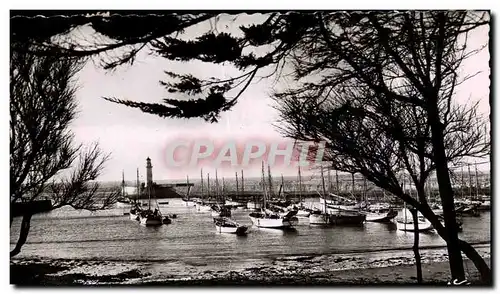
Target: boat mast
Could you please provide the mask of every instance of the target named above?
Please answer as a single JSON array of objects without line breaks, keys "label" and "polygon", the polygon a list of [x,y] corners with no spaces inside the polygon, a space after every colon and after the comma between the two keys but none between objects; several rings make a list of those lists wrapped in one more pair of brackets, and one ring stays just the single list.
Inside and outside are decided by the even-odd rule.
[{"label": "boat mast", "polygon": [[122,170],[122,197],[125,197],[125,183],[124,174],[124,170]]},{"label": "boat mast", "polygon": [[367,181],[366,177],[364,177],[363,188],[363,201],[366,202],[367,202]]},{"label": "boat mast", "polygon": [[356,199],[357,199],[355,195],[355,180],[354,173],[350,174],[352,175],[352,189],[351,193],[353,198]]},{"label": "boat mast", "polygon": [[[211,174],[207,173],[207,196],[209,199],[211,195],[210,194],[211,190],[210,192],[210,179],[209,175]],[[202,199],[202,203],[204,201],[205,197],[203,197]]]},{"label": "boat mast", "polygon": [[322,187],[324,200],[324,204],[325,214],[327,214],[327,203],[326,190],[323,171],[323,166],[321,166],[321,173]]},{"label": "boat mast", "polygon": [[468,169],[469,185],[469,197],[472,197],[472,181],[470,169],[470,164],[468,164]]},{"label": "boat mast", "polygon": [[190,193],[190,188],[189,177],[187,174],[186,178],[187,190],[187,198],[189,201]]},{"label": "boat mast", "polygon": [[274,197],[274,193],[272,181],[272,177],[270,169],[270,165],[268,163],[268,177],[269,183],[268,194],[270,199],[272,199]]},{"label": "boat mast", "polygon": [[137,181],[136,186],[137,184],[136,199],[136,203],[138,202],[140,195],[140,188],[139,173],[139,168],[137,168]]},{"label": "boat mast", "polygon": [[301,172],[300,165],[299,163],[298,170],[299,186],[299,203],[302,203],[302,189]]},{"label": "boat mast", "polygon": [[336,178],[336,191],[337,195],[340,195],[340,188],[339,181],[338,170],[335,170]]},{"label": "boat mast", "polygon": [[244,177],[243,170],[241,170],[241,194],[243,197],[244,193]]},{"label": "boat mast", "polygon": [[463,200],[464,197],[464,169],[462,164],[461,171],[461,196]]},{"label": "boat mast", "polygon": [[[406,202],[407,201],[404,201],[404,226],[406,232],[407,215]],[[405,191],[405,187],[406,189],[405,184],[406,178],[404,174],[403,175],[403,179],[402,188],[404,194]]]},{"label": "boat mast", "polygon": [[220,192],[219,189],[218,177],[217,168],[215,171],[215,194],[216,202],[219,203]]},{"label": "boat mast", "polygon": [[262,160],[262,179],[263,195],[263,208],[265,211],[266,207],[266,193],[265,176],[264,167],[264,163]]},{"label": "boat mast", "polygon": [[283,196],[283,198],[285,201],[285,202],[287,201],[285,193],[285,189],[284,182],[283,174],[281,174],[281,187],[280,189]]},{"label": "boat mast", "polygon": [[239,191],[238,174],[239,173],[235,172],[236,184],[236,197],[240,198],[238,197],[239,195]]},{"label": "boat mast", "polygon": [[474,200],[478,200],[479,198],[479,182],[477,166],[477,161],[475,164],[475,172],[476,188],[476,199]]},{"label": "boat mast", "polygon": [[201,198],[203,198],[204,193],[204,189],[203,174],[203,170],[202,168],[200,173],[201,183]]},{"label": "boat mast", "polygon": [[331,185],[332,187],[331,174],[330,169],[327,170],[328,184],[328,189],[327,189],[330,194],[331,192]]},{"label": "boat mast", "polygon": [[224,204],[225,202],[225,181],[223,176],[222,178],[222,184],[221,199],[221,204]]}]

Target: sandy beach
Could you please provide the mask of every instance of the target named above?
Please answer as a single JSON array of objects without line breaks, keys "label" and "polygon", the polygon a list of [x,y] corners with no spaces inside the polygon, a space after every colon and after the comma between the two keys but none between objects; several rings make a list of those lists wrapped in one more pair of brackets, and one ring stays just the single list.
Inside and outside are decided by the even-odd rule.
[{"label": "sandy beach", "polygon": [[[88,285],[104,285],[111,286],[127,285],[132,286],[155,285],[185,286],[238,285],[256,286],[269,285],[333,285],[405,285],[416,284],[416,273],[413,256],[411,250],[343,254],[295,256],[281,256],[242,263],[238,269],[226,270],[203,264],[180,264],[180,262],[140,261],[67,260],[63,259],[11,259],[11,284],[22,286],[44,285],[49,286]],[[445,248],[421,249],[424,285],[446,285],[449,279],[449,268]],[[478,273],[471,261],[466,258],[465,265],[467,278],[474,285],[480,285]],[[490,245],[479,245],[476,250],[490,263]]]}]

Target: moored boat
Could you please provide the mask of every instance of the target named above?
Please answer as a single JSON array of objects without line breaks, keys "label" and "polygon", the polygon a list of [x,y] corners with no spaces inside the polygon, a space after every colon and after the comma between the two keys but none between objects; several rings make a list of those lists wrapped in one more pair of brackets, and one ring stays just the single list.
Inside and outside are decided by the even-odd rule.
[{"label": "moored boat", "polygon": [[248,227],[243,225],[241,225],[233,220],[227,217],[220,217],[218,218],[214,218],[215,228],[216,226],[216,231],[220,233],[226,233],[233,234],[242,235],[247,233]]},{"label": "moored boat", "polygon": [[295,216],[297,212],[293,211],[288,212],[286,215],[282,216],[277,213],[272,212],[268,210],[263,210],[259,212],[253,212],[249,214],[249,216],[252,222],[256,227],[265,228],[283,229],[290,228],[298,224],[298,218]]},{"label": "moored boat", "polygon": [[158,226],[163,224],[163,218],[161,214],[158,209],[155,209],[155,211],[151,211],[151,209],[149,209],[142,211],[139,215],[139,217],[141,225],[152,226]]},{"label": "moored boat", "polygon": [[297,217],[305,218],[309,217],[311,213],[313,210],[309,208],[305,207],[303,203],[298,203],[300,204],[294,204],[289,207],[288,206],[288,210],[292,210],[297,211]]},{"label": "moored boat", "polygon": [[[282,229],[292,228],[294,226],[298,224],[298,218],[296,217],[297,211],[286,211],[279,212],[268,209],[267,197],[265,196],[270,195],[266,193],[266,184],[264,172],[264,164],[262,161],[262,173],[263,201],[261,210],[250,213],[249,216],[254,226],[261,228]],[[280,207],[273,207],[274,209],[278,209]],[[271,183],[271,177],[268,181]],[[270,183],[269,187],[271,187]]]},{"label": "moored boat", "polygon": [[392,222],[394,218],[398,215],[398,212],[394,210],[391,208],[379,208],[375,206],[371,206],[365,210],[363,214],[366,214],[366,221],[369,222]]},{"label": "moored boat", "polygon": [[[322,205],[322,211],[316,211],[311,213],[309,217],[309,223],[312,225],[362,225],[366,219],[366,215],[356,210],[350,209],[345,209],[345,205],[340,205],[339,202],[328,199],[325,199],[324,195],[327,195],[324,179],[323,168],[321,168],[321,176],[323,191],[323,195],[320,194],[320,202]],[[332,197],[337,197],[344,201],[345,198],[339,196],[332,193],[328,193]],[[336,205],[332,204],[336,202]]]},{"label": "moored boat", "polygon": [[[182,198],[182,202],[184,206],[188,207],[192,207],[195,206],[196,202],[196,199],[194,199],[190,198],[190,194],[191,188],[189,181],[189,178],[190,177],[186,176],[186,181],[187,187],[186,196]],[[202,184],[203,186],[203,181]]]},{"label": "moored boat", "polygon": [[210,212],[212,211],[212,207],[213,203],[207,203],[203,201],[198,201],[195,203],[196,211],[201,212]]},{"label": "moored boat", "polygon": [[[463,222],[461,218],[457,216],[456,218],[457,228],[458,232],[462,232],[463,230]],[[439,222],[440,220],[441,225],[445,226],[444,219],[444,217],[442,216],[438,216]]]},{"label": "moored boat", "polygon": [[[139,221],[139,215],[142,210],[140,206],[142,204],[136,200],[140,197],[140,190],[139,173],[139,169],[137,169],[137,176],[136,191],[136,195],[137,199],[133,201],[133,205],[130,210],[129,213],[129,218],[132,220]],[[123,182],[122,180],[123,189],[125,189],[124,186],[124,175],[123,178]]]},{"label": "moored boat", "polygon": [[137,208],[132,208],[129,213],[129,216],[130,220],[137,220],[135,221],[139,220],[139,218],[140,210]]},{"label": "moored boat", "polygon": [[311,213],[309,217],[309,223],[313,225],[362,225],[366,219],[366,215],[357,211],[354,211],[338,209],[337,211],[330,211],[326,213],[318,211]]},{"label": "moored boat", "polygon": [[229,207],[222,205],[214,205],[210,208],[212,209],[211,213],[213,218],[224,217],[231,217],[231,211]]},{"label": "moored boat", "polygon": [[[417,231],[416,227],[413,221],[413,217],[411,211],[405,207],[398,215],[396,218],[396,222],[398,230],[403,231],[413,232]],[[430,231],[434,229],[431,223],[420,214],[422,213],[418,213],[418,232],[423,232]]]},{"label": "moored boat", "polygon": [[[139,220],[141,225],[150,226],[160,226],[164,224],[168,224],[172,222],[169,217],[164,218],[155,199],[152,199],[152,189],[153,185],[152,172],[152,167],[150,158],[148,156],[147,160],[147,186],[146,186],[148,194],[148,209],[140,211],[139,216]],[[153,212],[151,202],[154,201],[156,205],[156,207]]]}]

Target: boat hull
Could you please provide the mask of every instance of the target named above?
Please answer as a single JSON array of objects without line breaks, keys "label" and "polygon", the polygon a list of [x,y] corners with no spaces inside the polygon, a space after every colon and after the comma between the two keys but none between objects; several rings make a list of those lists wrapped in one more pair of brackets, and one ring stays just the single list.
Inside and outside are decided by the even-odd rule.
[{"label": "boat hull", "polygon": [[235,227],[231,227],[219,226],[216,225],[216,230],[218,233],[233,234],[241,235],[246,234],[248,228],[244,226]]},{"label": "boat hull", "polygon": [[158,226],[163,224],[163,220],[160,218],[156,218],[140,217],[140,221],[141,225],[150,226]]},{"label": "boat hull", "polygon": [[239,224],[227,217],[221,217],[217,218],[214,218],[215,228],[216,226],[216,231],[220,233],[235,234],[242,235],[247,233],[248,227]]},{"label": "boat hull", "polygon": [[321,214],[311,214],[309,217],[309,223],[312,225],[362,225],[366,219],[366,215],[362,214],[354,215],[349,215],[333,214],[329,215]]},{"label": "boat hull", "polygon": [[383,222],[385,223],[390,222],[399,214],[395,211],[390,211],[386,213],[379,213],[367,212],[366,215],[366,221],[369,222]]},{"label": "boat hull", "polygon": [[283,229],[290,228],[297,224],[298,224],[298,220],[291,219],[275,218],[277,219],[267,218],[259,218],[251,216],[250,217],[250,218],[252,222],[256,227],[265,228]]},{"label": "boat hull", "polygon": [[[403,231],[411,232],[415,232],[417,230],[416,229],[413,223],[406,223],[406,224],[403,222],[397,222],[396,221],[398,230]],[[428,231],[433,230],[433,227],[431,223],[427,221],[425,222],[420,222],[418,225],[418,231],[420,232],[424,232]]]},{"label": "boat hull", "polygon": [[300,209],[297,211],[297,215],[295,216],[300,217],[306,218],[309,217],[311,213],[310,212],[310,211]]}]

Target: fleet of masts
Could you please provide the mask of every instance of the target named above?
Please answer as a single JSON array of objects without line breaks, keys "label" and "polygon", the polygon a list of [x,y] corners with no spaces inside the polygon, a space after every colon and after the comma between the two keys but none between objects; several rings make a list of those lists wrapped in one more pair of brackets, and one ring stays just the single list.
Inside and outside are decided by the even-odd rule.
[{"label": "fleet of masts", "polygon": [[[265,166],[263,161],[260,185],[262,190],[261,198],[254,194],[253,198],[243,202],[241,198],[228,197],[225,177],[219,182],[218,170],[215,170],[214,186],[211,187],[210,173],[206,173],[206,182],[202,168],[200,175],[199,197],[193,198],[191,194],[192,183],[186,175],[186,194],[182,199],[183,205],[195,208],[197,212],[210,212],[217,232],[222,233],[247,234],[248,226],[240,224],[231,218],[231,209],[247,209],[252,210],[248,215],[254,227],[260,228],[283,229],[290,229],[303,222],[313,225],[325,226],[362,225],[366,222],[375,222],[396,223],[399,230],[413,232],[417,230],[411,212],[405,206],[400,210],[385,199],[385,192],[383,201],[374,202],[369,200],[367,196],[367,180],[363,179],[362,190],[359,199],[355,200],[339,195],[339,178],[337,170],[335,173],[336,189],[333,189],[330,170],[327,170],[327,182],[325,182],[324,167],[320,168],[321,182],[320,189],[317,193],[319,198],[319,205],[313,206],[311,201],[308,205],[304,200],[302,176],[300,166],[298,170],[297,181],[298,187],[290,194],[295,196],[293,200],[287,199],[285,183],[282,173],[279,187],[275,191],[270,165],[267,166],[267,178],[265,172]],[[130,219],[139,221],[142,225],[151,226],[170,224],[175,215],[163,215],[153,194],[152,169],[151,163],[148,157],[147,164],[147,184],[145,188],[148,198],[147,208],[143,208],[138,197],[130,201],[132,205],[129,213]],[[479,180],[476,166],[475,176],[476,180],[476,196],[472,199],[462,199],[456,201],[457,211],[463,215],[478,215],[479,211],[490,209],[489,199],[479,197]],[[243,170],[241,170],[241,180],[235,171],[236,195],[243,195],[245,190]],[[418,213],[418,231],[427,231],[433,229],[431,223]],[[433,206],[434,212],[438,215],[442,213],[442,208],[436,202]],[[137,195],[141,194],[141,188],[139,178],[139,169],[137,169]],[[125,199],[125,178],[122,172],[122,192]],[[355,179],[352,173],[352,195],[355,195],[354,187]],[[469,183],[472,183],[471,174],[469,165]],[[472,185],[469,185],[469,194],[472,195]],[[403,179],[403,190],[408,189]],[[465,176],[462,172],[462,183]],[[430,184],[426,187],[430,192]],[[463,187],[460,194],[464,194]]]}]

